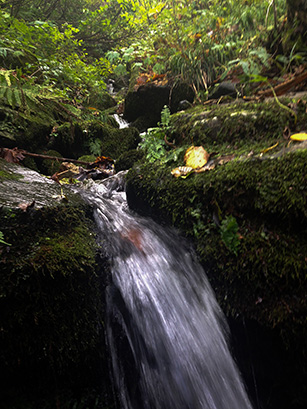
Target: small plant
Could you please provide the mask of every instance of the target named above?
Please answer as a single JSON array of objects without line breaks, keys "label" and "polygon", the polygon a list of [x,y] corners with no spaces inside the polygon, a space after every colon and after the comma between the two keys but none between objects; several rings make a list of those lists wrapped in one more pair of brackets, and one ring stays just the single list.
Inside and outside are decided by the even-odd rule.
[{"label": "small plant", "polygon": [[164,131],[166,131],[170,129],[170,116],[171,116],[169,107],[165,105],[162,110],[161,113],[161,123],[158,124],[159,126],[163,128]]},{"label": "small plant", "polygon": [[96,157],[100,156],[101,154],[102,147],[101,140],[97,138],[96,138],[89,141],[89,147],[90,153]]},{"label": "small plant", "polygon": [[0,244],[4,244],[5,245],[10,246],[12,245],[4,241],[4,235],[2,231],[0,231]]},{"label": "small plant", "polygon": [[239,228],[236,220],[234,216],[229,216],[222,220],[220,228],[220,235],[221,233],[222,240],[228,249],[236,255],[237,255],[238,249],[240,244],[238,230]]},{"label": "small plant", "polygon": [[164,138],[166,133],[170,128],[170,111],[168,107],[164,106],[161,113],[161,121],[158,127],[149,128],[144,140],[140,143],[140,148],[146,150],[146,159],[150,164],[158,160],[161,160],[166,157],[167,153],[167,147]]}]

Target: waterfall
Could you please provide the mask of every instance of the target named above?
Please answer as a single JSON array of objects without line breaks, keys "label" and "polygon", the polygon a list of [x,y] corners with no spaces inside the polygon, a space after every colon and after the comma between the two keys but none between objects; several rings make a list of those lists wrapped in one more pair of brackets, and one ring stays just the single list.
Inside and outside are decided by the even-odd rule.
[{"label": "waterfall", "polygon": [[130,211],[127,205],[122,180],[117,177],[112,177],[102,183],[93,184],[85,194],[86,199],[94,206],[96,220],[101,236],[101,243],[111,261],[112,267],[112,282],[107,289],[106,299],[107,307],[106,330],[107,340],[111,355],[114,379],[123,409],[252,409],[236,365],[230,353],[227,341],[227,325],[203,269],[198,262],[190,246],[173,230],[156,224],[153,220],[141,217]]},{"label": "waterfall", "polygon": [[129,123],[128,122],[124,120],[122,116],[117,114],[112,115],[118,124],[120,129],[126,128],[129,127]]}]

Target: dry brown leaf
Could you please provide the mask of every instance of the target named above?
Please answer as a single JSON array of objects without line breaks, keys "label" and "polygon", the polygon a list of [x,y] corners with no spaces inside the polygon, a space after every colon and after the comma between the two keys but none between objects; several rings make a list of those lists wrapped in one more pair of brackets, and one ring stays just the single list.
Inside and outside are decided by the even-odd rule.
[{"label": "dry brown leaf", "polygon": [[0,148],[0,157],[4,159],[6,161],[10,163],[19,163],[19,161],[21,161],[25,158],[21,150],[20,150],[16,147],[12,149],[4,148]]}]

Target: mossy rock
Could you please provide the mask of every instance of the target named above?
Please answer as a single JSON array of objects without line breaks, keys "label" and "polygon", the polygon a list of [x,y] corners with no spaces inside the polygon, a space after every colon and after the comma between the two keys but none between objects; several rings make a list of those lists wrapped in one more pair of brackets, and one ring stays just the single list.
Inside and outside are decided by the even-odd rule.
[{"label": "mossy rock", "polygon": [[175,137],[177,145],[187,144],[202,145],[209,149],[223,148],[223,154],[241,150],[246,151],[246,145],[264,144],[268,144],[272,142],[283,141],[283,133],[286,127],[300,129],[304,129],[305,123],[307,116],[305,108],[307,97],[303,98],[296,104],[297,116],[298,120],[296,124],[294,115],[288,110],[288,105],[293,103],[292,99],[288,98],[281,98],[279,102],[282,106],[276,103],[275,99],[270,99],[264,102],[252,102],[248,103],[243,100],[239,100],[233,103],[216,106],[209,108],[197,107],[184,112],[178,113],[172,116],[171,123],[173,127],[172,137]]},{"label": "mossy rock", "polygon": [[75,120],[70,122],[65,122],[60,125],[55,127],[49,137],[48,147],[53,150],[60,151],[65,157],[72,158],[76,158],[82,155],[82,154],[86,154],[87,148],[88,139],[86,130]]},{"label": "mossy rock", "polygon": [[[55,173],[59,171],[62,162],[56,160],[44,159],[40,161],[38,159],[37,162],[41,162],[39,164],[39,170],[45,175],[51,176]],[[47,156],[51,156],[61,158],[63,157],[63,155],[57,151],[53,150],[49,150],[43,153],[43,154]]]},{"label": "mossy rock", "polygon": [[15,136],[18,131],[18,127],[13,124],[13,120],[15,113],[12,109],[4,106],[0,106],[0,142],[1,146],[12,148],[16,146],[16,138]]},{"label": "mossy rock", "polygon": [[131,150],[126,152],[119,156],[120,157],[116,160],[115,167],[116,172],[127,170],[133,167],[136,163],[144,158],[144,153],[140,150]]},{"label": "mossy rock", "polygon": [[39,113],[26,113],[9,108],[11,107],[2,106],[0,108],[0,117],[2,120],[0,127],[0,141],[2,146],[10,148],[18,146],[18,148],[27,150],[33,152],[43,147],[46,147],[52,128],[55,124],[55,119],[51,113],[44,112],[43,108]]},{"label": "mossy rock", "polygon": [[[209,266],[208,275],[222,307],[227,314],[234,316],[242,315],[257,320],[270,328],[279,328],[280,332],[294,335],[302,331],[307,308],[305,298],[307,270],[304,255],[307,249],[306,173],[307,155],[306,143],[288,146],[283,136],[285,125],[291,125],[293,119],[289,111],[271,100],[263,103],[236,103],[208,109],[200,107],[172,116],[173,134],[177,146],[203,145],[209,153],[235,154],[235,159],[208,172],[191,175],[185,179],[175,178],[171,175],[171,169],[185,163],[137,163],[127,174],[127,193],[129,205],[135,210],[177,227],[187,236],[193,239],[205,268]],[[228,220],[232,215],[237,223],[237,231],[225,232],[238,241],[238,248],[230,241],[226,244],[220,224],[222,220]],[[297,102],[297,128],[302,127],[306,120],[305,103]]]},{"label": "mossy rock", "polygon": [[84,365],[87,360],[91,361],[90,365],[95,366],[94,360],[99,356],[100,336],[96,325],[102,325],[100,283],[95,271],[96,244],[86,209],[81,207],[75,208],[62,205],[54,208],[44,208],[26,212],[19,210],[2,210],[0,215],[2,231],[7,242],[11,244],[9,254],[5,250],[5,245],[1,244],[0,264],[1,268],[1,296],[2,312],[1,317],[2,343],[1,366],[11,378],[15,371],[31,372],[33,377],[39,377],[39,367],[44,367],[46,378],[52,379],[53,370],[59,374],[66,372],[70,368]]},{"label": "mossy rock", "polygon": [[[39,183],[43,184],[43,177],[23,168],[21,173],[16,171],[22,167],[1,162],[0,216],[1,230],[7,244],[0,243],[1,305],[1,349],[0,358],[3,376],[2,381],[2,397],[5,403],[6,394],[13,386],[18,390],[35,391],[36,396],[46,390],[56,390],[58,382],[64,388],[94,388],[104,382],[108,382],[108,368],[105,356],[103,318],[104,307],[102,295],[109,264],[101,257],[95,238],[95,229],[92,217],[92,209],[77,196],[69,193],[68,189],[57,187],[58,195],[65,193],[66,200],[58,200],[52,187],[55,184],[50,181],[44,184],[44,190],[38,187]],[[24,191],[26,187],[33,192],[31,198],[36,200],[32,205]],[[3,190],[3,185],[15,191],[10,195],[15,197],[8,197],[8,190]],[[44,194],[47,200],[41,199]]]},{"label": "mossy rock", "polygon": [[115,160],[120,157],[123,153],[136,148],[141,139],[138,130],[132,127],[119,129],[111,127],[108,125],[104,125],[96,123],[91,123],[88,130],[89,139],[94,141],[97,140],[101,143],[101,155],[108,156]]},{"label": "mossy rock", "polygon": [[87,101],[87,106],[96,108],[102,111],[103,111],[112,107],[115,107],[117,104],[115,100],[109,93],[105,92],[100,92],[98,95],[95,91],[91,91],[90,98],[88,102]]}]

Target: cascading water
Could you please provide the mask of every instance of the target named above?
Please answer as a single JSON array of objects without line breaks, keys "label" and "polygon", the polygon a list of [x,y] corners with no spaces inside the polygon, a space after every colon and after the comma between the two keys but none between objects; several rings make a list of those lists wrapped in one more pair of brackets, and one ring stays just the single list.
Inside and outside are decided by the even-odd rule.
[{"label": "cascading water", "polygon": [[102,183],[92,185],[85,198],[95,207],[97,223],[101,232],[103,245],[112,261],[112,283],[107,290],[107,338],[111,353],[114,378],[120,397],[121,405],[125,409],[247,409],[251,406],[239,373],[229,351],[227,343],[227,325],[203,270],[196,260],[191,249],[175,232],[160,226],[151,220],[140,217],[130,212],[125,199],[125,195],[118,178],[113,177]]}]

